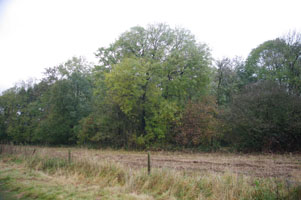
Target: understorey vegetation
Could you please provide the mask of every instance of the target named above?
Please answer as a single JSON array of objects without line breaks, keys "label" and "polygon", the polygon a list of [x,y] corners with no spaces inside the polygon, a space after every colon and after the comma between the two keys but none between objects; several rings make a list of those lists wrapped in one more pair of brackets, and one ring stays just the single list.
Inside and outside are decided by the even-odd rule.
[{"label": "understorey vegetation", "polygon": [[106,147],[136,149],[175,149],[192,148],[198,150],[216,150],[223,148],[240,151],[277,152],[301,151],[301,34],[294,32],[278,38],[264,42],[252,50],[247,58],[225,58],[218,60],[213,59],[207,45],[197,41],[190,31],[180,28],[172,28],[165,24],[155,24],[144,27],[134,27],[120,35],[118,39],[108,46],[99,48],[95,54],[99,61],[95,66],[81,57],[75,57],[62,64],[45,70],[44,77],[39,82],[27,81],[5,91],[0,95],[0,139],[2,143],[56,145],[88,145],[96,147]]}]

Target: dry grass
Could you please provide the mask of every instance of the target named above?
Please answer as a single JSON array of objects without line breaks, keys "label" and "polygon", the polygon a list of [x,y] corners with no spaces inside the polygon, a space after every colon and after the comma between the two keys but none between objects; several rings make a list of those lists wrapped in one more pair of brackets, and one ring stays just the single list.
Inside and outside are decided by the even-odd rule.
[{"label": "dry grass", "polygon": [[[30,170],[36,173],[42,173],[53,181],[65,187],[79,187],[71,199],[81,199],[76,196],[87,190],[91,198],[112,199],[230,199],[296,199],[301,198],[301,188],[297,186],[301,180],[300,174],[301,168],[300,155],[258,155],[212,154],[196,154],[161,152],[152,152],[152,173],[149,177],[145,168],[147,159],[146,153],[138,152],[103,150],[92,150],[76,148],[71,149],[72,154],[71,163],[68,162],[68,148],[51,148],[8,146],[2,146],[2,153],[8,153],[1,157],[1,165],[11,166],[12,162],[16,166],[21,166],[25,170]],[[66,199],[66,196],[56,195],[57,199]],[[121,197],[113,198],[112,194],[117,194]]]},{"label": "dry grass", "polygon": [[[250,176],[261,177],[267,177],[284,178],[295,181],[301,181],[301,154],[286,154],[282,155],[278,154],[242,154],[220,153],[195,153],[169,152],[152,152],[152,166],[156,168],[169,168],[179,170],[205,172],[209,171],[210,172],[223,173],[228,172]],[[147,167],[147,155],[145,152],[106,150],[99,150],[80,148],[54,148],[28,147],[16,146],[13,152],[29,155],[36,149],[35,155],[38,155],[42,157],[47,156],[53,158],[68,158],[68,150],[71,149],[72,155],[72,160],[79,161],[87,158],[91,161],[96,162],[101,162],[105,160],[113,161],[134,169]],[[11,151],[9,146],[4,146],[7,151]]]}]

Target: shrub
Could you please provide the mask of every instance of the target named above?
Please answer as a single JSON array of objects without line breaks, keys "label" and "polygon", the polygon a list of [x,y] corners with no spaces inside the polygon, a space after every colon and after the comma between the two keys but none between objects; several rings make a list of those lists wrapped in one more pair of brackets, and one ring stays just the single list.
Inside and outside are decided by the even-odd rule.
[{"label": "shrub", "polygon": [[200,145],[204,145],[213,144],[213,140],[217,135],[217,129],[218,121],[216,117],[218,112],[216,103],[214,98],[208,97],[203,99],[203,101],[199,102],[195,102],[189,101],[183,113],[182,117],[178,123],[178,127],[176,129],[176,139],[177,143],[182,145],[186,147],[195,147]]},{"label": "shrub", "polygon": [[266,81],[248,85],[243,91],[234,98],[230,111],[226,117],[231,130],[227,135],[228,141],[237,146],[240,150],[253,151],[296,151],[301,149],[301,143],[299,142],[301,139],[301,97],[288,92],[285,87],[274,82]]}]

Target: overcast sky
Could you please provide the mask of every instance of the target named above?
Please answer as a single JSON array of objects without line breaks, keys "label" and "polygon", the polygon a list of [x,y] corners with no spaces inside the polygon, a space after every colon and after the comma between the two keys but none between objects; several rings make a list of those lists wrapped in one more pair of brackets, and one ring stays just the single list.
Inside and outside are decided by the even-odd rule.
[{"label": "overcast sky", "polygon": [[84,56],[90,61],[96,62],[94,54],[99,47],[106,46],[114,41],[123,32],[136,25],[146,26],[147,24],[163,22],[173,27],[178,26],[188,29],[194,34],[199,42],[207,43],[211,49],[214,58],[241,56],[245,58],[251,50],[263,42],[283,35],[292,30],[301,31],[301,0],[180,0],[69,0],[0,0],[0,91],[7,89],[22,80],[26,80],[32,77],[40,78],[45,68],[56,66],[74,56]]}]

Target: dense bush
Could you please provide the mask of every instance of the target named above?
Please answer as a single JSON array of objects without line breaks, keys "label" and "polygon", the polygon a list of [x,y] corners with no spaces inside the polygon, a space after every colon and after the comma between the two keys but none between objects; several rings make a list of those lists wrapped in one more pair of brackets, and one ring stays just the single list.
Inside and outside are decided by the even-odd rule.
[{"label": "dense bush", "polygon": [[205,146],[212,145],[214,138],[217,137],[217,133],[218,121],[216,117],[218,113],[217,105],[214,98],[207,97],[209,98],[205,98],[200,102],[195,102],[189,101],[183,113],[182,118],[178,121],[178,126],[175,130],[176,134],[177,133],[175,138],[178,144],[188,147],[196,147],[201,145]]},{"label": "dense bush", "polygon": [[241,93],[234,97],[234,100],[229,113],[227,121],[231,129],[228,136],[228,140],[230,141],[241,150],[254,151],[291,151],[300,150],[301,132],[301,100],[300,96],[288,93],[286,88],[274,82],[268,81],[261,81],[247,86]]}]

